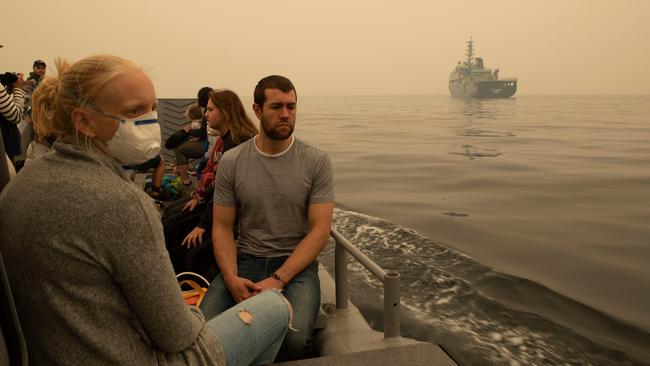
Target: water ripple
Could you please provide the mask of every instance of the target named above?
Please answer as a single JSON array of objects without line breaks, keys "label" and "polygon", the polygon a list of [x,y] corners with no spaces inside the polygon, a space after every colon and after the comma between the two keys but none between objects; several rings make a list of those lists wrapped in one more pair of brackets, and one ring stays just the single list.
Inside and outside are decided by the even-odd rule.
[{"label": "water ripple", "polygon": [[[650,357],[648,350],[642,347],[650,341],[649,333],[618,322],[606,315],[566,298],[530,281],[506,275],[485,267],[469,257],[431,240],[410,229],[394,225],[384,220],[354,212],[336,209],[334,219],[335,228],[386,269],[396,270],[401,274],[403,306],[423,323],[443,334],[441,343],[452,350],[455,357],[459,357],[468,364],[521,365],[533,364],[618,365],[635,365]],[[542,297],[555,304],[555,308],[532,312],[531,306],[526,309],[515,297],[509,297],[503,287],[513,287],[529,298]],[[353,279],[379,292],[383,284],[357,262],[351,260],[349,266]],[[560,312],[575,311],[589,318],[593,332],[569,328],[555,312]],[[610,331],[610,339],[606,340],[594,336],[602,326]],[[331,258],[331,249],[324,255]]]}]

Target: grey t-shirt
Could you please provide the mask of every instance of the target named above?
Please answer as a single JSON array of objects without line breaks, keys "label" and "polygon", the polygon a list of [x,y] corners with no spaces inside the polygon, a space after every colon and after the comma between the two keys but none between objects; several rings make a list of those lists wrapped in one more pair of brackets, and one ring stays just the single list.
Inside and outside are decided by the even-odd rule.
[{"label": "grey t-shirt", "polygon": [[295,138],[290,146],[284,152],[274,155],[268,155],[257,149],[254,138],[228,151],[222,157],[215,182],[214,204],[230,207],[236,207],[239,220],[238,252],[261,257],[289,256],[308,232],[308,205],[316,203],[334,202],[333,177],[331,163],[326,153]]}]

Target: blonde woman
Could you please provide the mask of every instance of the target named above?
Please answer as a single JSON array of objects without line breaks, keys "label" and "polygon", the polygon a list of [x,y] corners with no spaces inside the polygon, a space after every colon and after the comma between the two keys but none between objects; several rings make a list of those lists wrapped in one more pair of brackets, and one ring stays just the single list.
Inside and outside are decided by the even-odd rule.
[{"label": "blonde woman", "polygon": [[148,76],[132,62],[113,56],[93,56],[71,64],[58,62],[58,78],[45,79],[40,86],[46,95],[33,106],[41,124],[46,124],[57,137],[52,153],[45,155],[26,166],[5,188],[0,197],[0,245],[28,346],[30,363],[34,365],[153,365],[244,365],[271,363],[287,331],[291,312],[290,305],[278,292],[266,291],[240,306],[246,314],[233,310],[205,322],[200,310],[185,305],[165,248],[161,223],[151,199],[130,180],[121,165],[142,163],[160,150],[160,127],[157,122],[155,90]]},{"label": "blonde woman", "polygon": [[27,148],[25,159],[25,164],[29,163],[35,159],[51,151],[53,142],[57,138],[51,129],[49,123],[40,123],[41,118],[43,118],[47,121],[51,118],[43,114],[52,107],[51,106],[43,107],[43,104],[50,102],[50,90],[47,88],[36,88],[31,95],[31,101],[32,105],[40,105],[42,106],[39,110],[32,112],[32,116],[31,118],[33,130],[32,139]]}]

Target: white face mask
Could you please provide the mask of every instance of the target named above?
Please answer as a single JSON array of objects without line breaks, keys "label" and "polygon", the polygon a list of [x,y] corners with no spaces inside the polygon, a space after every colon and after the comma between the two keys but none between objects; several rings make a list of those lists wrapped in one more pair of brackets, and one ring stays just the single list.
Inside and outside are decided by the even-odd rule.
[{"label": "white face mask", "polygon": [[107,144],[108,148],[116,159],[123,165],[139,165],[157,156],[161,150],[161,130],[159,125],[156,110],[132,119],[121,119],[119,127],[112,139]]}]

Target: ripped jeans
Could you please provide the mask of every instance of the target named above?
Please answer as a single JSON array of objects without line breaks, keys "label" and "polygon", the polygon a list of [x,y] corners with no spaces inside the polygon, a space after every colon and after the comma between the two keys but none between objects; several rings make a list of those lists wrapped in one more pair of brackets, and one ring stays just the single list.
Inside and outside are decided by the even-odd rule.
[{"label": "ripped jeans", "polygon": [[261,293],[231,308],[206,322],[206,327],[216,335],[223,349],[227,366],[265,365],[273,362],[281,346],[287,332],[290,320],[290,311],[286,301],[279,292],[270,290]]},{"label": "ripped jeans", "polygon": [[[294,277],[283,290],[283,295],[288,299],[292,306],[294,315],[292,325],[295,330],[289,330],[275,362],[314,357],[313,340],[314,327],[320,304],[320,283],[318,275],[318,262],[314,261]],[[288,257],[256,257],[238,253],[237,258],[238,275],[254,282],[260,281],[267,278],[281,266]],[[202,302],[200,307],[205,317],[209,319],[234,306],[235,302],[224,284],[223,278],[220,273],[212,282]]]}]

